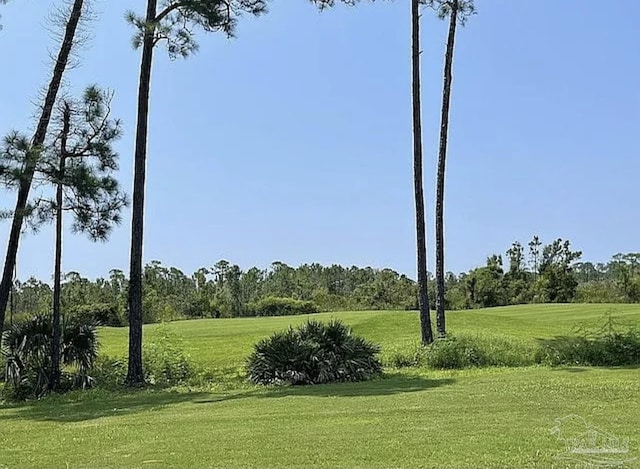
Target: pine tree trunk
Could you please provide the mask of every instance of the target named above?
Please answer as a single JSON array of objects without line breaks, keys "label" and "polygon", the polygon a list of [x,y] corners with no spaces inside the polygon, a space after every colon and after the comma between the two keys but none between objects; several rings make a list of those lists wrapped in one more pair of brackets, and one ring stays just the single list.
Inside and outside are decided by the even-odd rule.
[{"label": "pine tree trunk", "polygon": [[13,326],[13,321],[15,313],[15,303],[16,287],[15,289],[17,274],[17,270],[15,266],[14,265],[14,270],[11,288],[10,291],[10,317],[9,322],[10,326]]},{"label": "pine tree trunk", "polygon": [[[56,62],[51,80],[48,87],[41,113],[32,142],[33,149],[39,149],[44,144],[52,112],[73,45],[75,36],[83,11],[84,0],[75,0],[72,7]],[[0,285],[0,334],[2,331],[16,260],[25,212],[36,166],[39,155],[35,154],[28,160],[24,173],[24,177],[20,184],[10,232],[2,278]]]},{"label": "pine tree trunk", "polygon": [[49,390],[55,390],[59,388],[60,380],[60,364],[61,358],[60,354],[61,334],[61,268],[62,248],[63,226],[63,185],[62,181],[65,173],[65,166],[67,154],[67,142],[70,129],[70,109],[68,105],[65,105],[63,117],[63,127],[61,137],[61,150],[58,179],[56,191],[56,217],[55,240],[54,282],[53,295],[52,320],[51,365],[49,384]]},{"label": "pine tree trunk", "polygon": [[453,0],[445,58],[443,94],[437,178],[436,203],[436,284],[437,288],[436,299],[436,309],[437,331],[438,337],[446,337],[445,312],[445,303],[444,240],[444,201],[445,179],[445,168],[447,149],[450,100],[452,80],[452,69],[458,9],[458,0]]},{"label": "pine tree trunk", "polygon": [[[134,165],[134,179],[132,209],[132,222],[130,264],[129,301],[129,350],[127,383],[132,386],[139,386],[144,384],[144,379],[142,363],[142,266],[145,182],[150,85],[155,32],[150,28],[145,31],[143,40],[138,97],[138,108]],[[157,8],[157,0],[148,0],[146,18],[147,24],[152,24],[155,20]]]},{"label": "pine tree trunk", "polygon": [[417,256],[417,265],[421,335],[421,339],[424,344],[429,344],[433,342],[433,333],[431,324],[427,282],[427,265],[424,200],[423,187],[423,163],[421,117],[420,63],[420,17],[419,10],[420,0],[412,0],[412,92],[413,114],[414,172],[414,189],[416,224]]}]

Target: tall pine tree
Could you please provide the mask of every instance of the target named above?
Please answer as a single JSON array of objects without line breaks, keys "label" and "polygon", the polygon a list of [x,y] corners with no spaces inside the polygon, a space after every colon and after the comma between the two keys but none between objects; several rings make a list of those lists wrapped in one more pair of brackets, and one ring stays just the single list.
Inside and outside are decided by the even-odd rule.
[{"label": "tall pine tree", "polygon": [[436,234],[436,327],[438,337],[445,337],[446,333],[445,314],[445,273],[444,260],[445,256],[444,235],[444,208],[445,172],[448,140],[449,116],[452,82],[452,70],[455,46],[456,28],[458,23],[465,24],[469,16],[475,13],[474,0],[429,0],[428,4],[435,9],[439,18],[443,19],[449,16],[449,29],[445,53],[444,75],[438,160],[436,190],[436,218],[435,222]]},{"label": "tall pine tree", "polygon": [[[118,182],[112,175],[117,169],[117,155],[111,146],[121,135],[120,121],[110,118],[110,105],[112,94],[90,85],[85,91],[80,101],[64,100],[53,115],[56,132],[41,151],[33,179],[40,191],[28,205],[31,223],[36,227],[55,220],[54,261],[54,280],[52,310],[52,338],[50,350],[49,390],[56,390],[60,384],[61,302],[61,274],[64,212],[72,212],[74,222],[72,227],[74,232],[85,232],[93,241],[103,241],[107,239],[114,225],[121,223],[120,212],[127,203],[126,196],[120,191]],[[20,168],[24,167],[32,151],[29,140],[15,132],[5,139],[5,145],[0,155],[0,180],[6,185],[18,184],[21,177]],[[55,189],[53,195],[49,195],[47,188]]]},{"label": "tall pine tree", "polygon": [[127,15],[129,22],[137,29],[132,42],[134,46],[142,49],[139,80],[134,165],[134,175],[132,211],[129,296],[129,349],[127,383],[133,386],[145,384],[142,365],[142,271],[144,208],[150,87],[154,47],[164,42],[171,57],[187,57],[197,50],[198,46],[194,36],[194,28],[200,28],[207,32],[221,32],[229,36],[233,36],[239,16],[243,13],[258,15],[266,12],[267,0],[166,0],[159,5],[158,0],[147,0],[147,9],[144,18],[131,12]]}]

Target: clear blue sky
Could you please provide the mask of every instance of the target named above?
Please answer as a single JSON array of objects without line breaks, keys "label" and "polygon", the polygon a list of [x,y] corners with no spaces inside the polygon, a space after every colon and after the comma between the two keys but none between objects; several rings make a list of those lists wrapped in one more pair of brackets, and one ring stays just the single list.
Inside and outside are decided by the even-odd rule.
[{"label": "clear blue sky", "polygon": [[[144,259],[159,260],[189,272],[224,258],[245,268],[280,260],[296,266],[304,261],[393,268],[415,276],[410,101],[410,24],[408,0],[381,2],[319,13],[304,0],[274,0],[268,15],[257,19],[246,17],[240,22],[236,39],[228,40],[220,35],[200,35],[201,52],[188,60],[170,61],[164,52],[157,52],[152,87]],[[638,209],[640,162],[640,1],[614,0],[610,5],[584,0],[477,0],[478,14],[459,32],[456,50],[446,197],[447,270],[460,271],[482,264],[488,254],[504,251],[515,238],[525,243],[536,232],[547,242],[556,237],[568,238],[591,260],[602,261],[618,251],[640,251]],[[2,8],[0,114],[0,132],[33,128],[34,104],[49,75],[48,51],[55,48],[47,30],[46,12],[61,1],[14,0]],[[92,82],[115,89],[114,114],[125,121],[126,134],[118,146],[121,156],[121,179],[127,191],[131,188],[136,96],[139,54],[130,48],[131,31],[123,18],[126,3],[143,12],[145,2],[97,0],[99,16],[90,46],[81,53],[83,63],[67,77],[76,90]],[[442,63],[446,26],[425,9],[423,25],[423,62],[425,177],[430,242],[433,238],[434,176],[438,134]],[[92,276],[106,275],[110,268],[128,269],[130,217],[128,211],[108,244],[92,244],[80,236],[67,235],[63,268]],[[24,237],[19,255],[20,275],[50,279],[53,254],[51,229]],[[14,195],[2,194],[2,206],[14,206]],[[3,257],[8,226],[0,227]],[[430,244],[430,270],[433,265],[433,250]]]}]

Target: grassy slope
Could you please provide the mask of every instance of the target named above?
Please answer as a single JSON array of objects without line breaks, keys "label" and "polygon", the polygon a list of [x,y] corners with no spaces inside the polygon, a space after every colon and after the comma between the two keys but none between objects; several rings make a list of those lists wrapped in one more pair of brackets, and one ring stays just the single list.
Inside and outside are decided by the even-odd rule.
[{"label": "grassy slope", "polygon": [[[194,392],[148,391],[130,394],[95,391],[57,397],[34,404],[0,408],[0,467],[97,467],[542,467],[564,467],[554,458],[564,446],[549,433],[555,419],[575,412],[596,426],[630,439],[631,457],[640,455],[640,382],[638,369],[570,369],[526,368],[437,372],[393,373],[385,379],[364,383],[281,389],[259,389],[248,386],[228,391]],[[574,305],[505,308],[449,314],[450,329],[454,331],[490,330],[524,339],[568,334],[576,323],[597,320],[607,307]],[[175,323],[196,359],[223,367],[239,366],[255,340],[300,318],[270,318]],[[336,313],[364,335],[389,347],[397,341],[412,341],[418,324],[415,313]],[[123,354],[126,330],[103,330],[104,351],[111,354]],[[629,320],[640,322],[640,307],[615,307]]]},{"label": "grassy slope", "polygon": [[[382,345],[383,351],[415,342],[418,337],[419,321],[417,313],[380,311],[376,312],[358,312],[324,313],[311,316],[201,320],[175,322],[170,326],[185,339],[185,347],[195,360],[212,367],[236,367],[242,365],[246,356],[250,353],[253,344],[272,332],[303,321],[310,317],[325,320],[336,317],[341,319],[353,327],[356,332]],[[452,312],[447,315],[448,329],[454,333],[458,332],[499,334],[526,340],[572,334],[574,327],[579,324],[595,324],[601,322],[605,313],[612,309],[619,320],[640,325],[640,305],[525,305],[480,310]],[[122,328],[106,328],[101,332],[102,352],[112,356],[126,356],[127,330]],[[145,331],[152,331],[156,325],[145,326]]]}]

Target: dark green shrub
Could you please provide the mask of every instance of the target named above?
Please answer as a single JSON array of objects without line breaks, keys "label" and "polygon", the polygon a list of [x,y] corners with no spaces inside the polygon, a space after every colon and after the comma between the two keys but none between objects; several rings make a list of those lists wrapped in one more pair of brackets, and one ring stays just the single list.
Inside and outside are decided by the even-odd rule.
[{"label": "dark green shrub", "polygon": [[318,313],[319,309],[313,302],[300,300],[295,299],[269,296],[249,305],[249,309],[250,313],[256,316],[281,316],[290,315],[311,314]]},{"label": "dark green shrub", "polygon": [[624,303],[626,299],[624,294],[619,287],[616,281],[610,279],[608,280],[596,280],[580,283],[576,289],[576,294],[574,300],[577,303]]},{"label": "dark green shrub", "polygon": [[388,349],[383,350],[383,363],[387,366],[393,368],[417,368],[425,365],[426,361],[426,347],[422,345],[419,341],[409,344],[404,344],[396,348]]},{"label": "dark green shrub", "polygon": [[122,318],[118,308],[116,305],[105,303],[76,306],[70,310],[70,315],[85,323],[94,323],[98,325],[116,327],[123,326]]},{"label": "dark green shrub", "polygon": [[533,347],[520,342],[496,336],[476,336],[461,335],[449,337],[443,340],[438,340],[426,348],[424,363],[431,368],[444,369],[456,369],[476,367],[525,366],[535,363],[535,352]]},{"label": "dark green shrub", "polygon": [[212,317],[214,312],[211,303],[207,298],[202,295],[196,297],[189,300],[186,305],[184,313],[187,318],[197,318]]},{"label": "dark green shrub", "polygon": [[[2,349],[5,365],[5,383],[10,389],[10,393],[16,398],[39,397],[46,393],[50,371],[50,352],[52,333],[51,322],[49,316],[35,316],[27,321],[16,323],[3,333]],[[61,379],[61,390],[76,388],[84,388],[92,385],[93,379],[90,374],[97,355],[98,343],[95,324],[82,322],[76,318],[65,318],[62,325],[61,349],[61,364],[65,367]]]},{"label": "dark green shrub", "polygon": [[424,362],[424,355],[417,350],[413,352],[397,352],[390,356],[386,362],[387,366],[394,368],[416,368],[421,366]]},{"label": "dark green shrub", "polygon": [[362,381],[380,375],[382,367],[377,356],[380,350],[379,346],[353,334],[351,329],[338,320],[334,320],[328,323],[309,321],[295,328],[275,333],[270,337],[262,340],[254,346],[254,351],[248,359],[247,371],[251,381],[261,384],[316,384],[349,381]]},{"label": "dark green shrub", "polygon": [[93,371],[93,378],[94,376],[96,386],[111,389],[115,389],[124,384],[127,372],[127,361],[122,359],[116,359],[109,357],[99,356],[94,364]]},{"label": "dark green shrub", "polygon": [[471,341],[466,338],[449,337],[443,340],[438,340],[429,346],[426,356],[426,362],[431,368],[451,369],[455,369],[481,366],[483,361],[479,347]]}]

